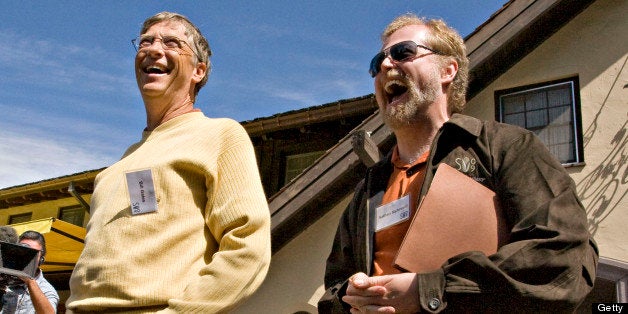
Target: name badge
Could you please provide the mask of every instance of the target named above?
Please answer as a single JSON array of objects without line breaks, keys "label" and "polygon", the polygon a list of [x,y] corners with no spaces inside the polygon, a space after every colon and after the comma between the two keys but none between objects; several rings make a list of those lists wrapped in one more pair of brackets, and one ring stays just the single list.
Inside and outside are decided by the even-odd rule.
[{"label": "name badge", "polygon": [[405,221],[409,219],[410,213],[410,196],[406,195],[394,201],[384,205],[377,207],[376,212],[377,216],[376,225],[376,232],[391,226]]},{"label": "name badge", "polygon": [[126,172],[126,178],[131,207],[131,213],[135,215],[153,212],[157,211],[157,204],[153,179],[151,169]]}]

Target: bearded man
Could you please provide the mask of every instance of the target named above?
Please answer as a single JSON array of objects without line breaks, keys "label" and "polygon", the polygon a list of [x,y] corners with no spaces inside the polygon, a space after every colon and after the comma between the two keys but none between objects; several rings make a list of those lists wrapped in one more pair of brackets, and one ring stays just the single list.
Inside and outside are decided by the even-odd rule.
[{"label": "bearded man", "polygon": [[[371,61],[370,72],[374,80],[375,93],[381,115],[395,135],[396,145],[386,158],[367,170],[364,180],[357,186],[353,199],[341,218],[331,252],[327,260],[325,279],[326,293],[319,303],[319,313],[373,313],[462,312],[481,313],[530,312],[572,312],[593,287],[598,256],[597,248],[588,230],[586,213],[577,197],[574,182],[534,133],[518,127],[478,119],[460,114],[464,107],[469,65],[463,38],[441,20],[426,20],[410,14],[397,17],[382,33],[383,48]],[[507,241],[501,243],[495,254],[488,255],[478,250],[451,256],[437,269],[415,273],[405,271],[394,266],[394,259],[407,232],[420,203],[429,190],[437,169],[446,163],[495,192],[499,202]],[[460,167],[460,160],[468,161],[473,167]],[[401,215],[378,215],[388,210]]]}]

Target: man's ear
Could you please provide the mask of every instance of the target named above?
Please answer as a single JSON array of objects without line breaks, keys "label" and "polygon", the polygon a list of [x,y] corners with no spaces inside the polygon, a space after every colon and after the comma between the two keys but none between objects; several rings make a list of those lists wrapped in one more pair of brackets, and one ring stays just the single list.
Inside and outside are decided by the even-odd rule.
[{"label": "man's ear", "polygon": [[207,75],[207,67],[206,63],[202,62],[197,62],[196,66],[195,67],[194,73],[192,77],[193,82],[197,84]]},{"label": "man's ear", "polygon": [[441,77],[442,83],[449,84],[453,81],[457,73],[458,69],[458,65],[456,60],[452,58],[451,58],[447,61],[446,65],[441,68]]}]

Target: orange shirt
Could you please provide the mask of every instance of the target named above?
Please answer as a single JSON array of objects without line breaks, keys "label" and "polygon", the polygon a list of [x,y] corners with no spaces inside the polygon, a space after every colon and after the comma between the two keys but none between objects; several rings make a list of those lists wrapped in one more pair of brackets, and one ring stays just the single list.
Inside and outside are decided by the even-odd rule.
[{"label": "orange shirt", "polygon": [[401,271],[392,266],[393,260],[407,231],[418,206],[417,199],[425,174],[425,164],[429,155],[429,151],[420,156],[417,160],[410,164],[403,162],[399,157],[398,150],[395,146],[392,157],[392,162],[394,169],[389,179],[386,191],[382,200],[382,204],[386,204],[396,200],[406,195],[410,194],[410,214],[409,218],[403,222],[379,231],[375,233],[374,260],[373,276],[389,274],[401,273]]}]

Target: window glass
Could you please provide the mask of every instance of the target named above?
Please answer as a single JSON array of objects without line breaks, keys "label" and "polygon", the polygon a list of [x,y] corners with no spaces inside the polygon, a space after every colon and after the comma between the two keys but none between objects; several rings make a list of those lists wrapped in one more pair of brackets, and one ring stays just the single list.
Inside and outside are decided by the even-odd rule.
[{"label": "window glass", "polygon": [[506,90],[496,92],[496,117],[498,121],[519,126],[534,132],[546,145],[551,152],[564,164],[577,163],[582,162],[583,156],[581,145],[582,140],[579,117],[579,101],[577,85],[577,78],[568,79]]},{"label": "window glass", "polygon": [[316,151],[307,153],[290,155],[286,156],[285,165],[286,163],[285,174],[285,178],[284,182],[287,183],[289,182],[301,173],[307,168],[315,162],[318,158],[324,154],[324,151]]},{"label": "window glass", "polygon": [[70,207],[62,207],[59,212],[59,219],[73,224],[82,227],[84,218],[85,210],[80,206],[72,206]]},{"label": "window glass", "polygon": [[13,224],[25,222],[32,220],[32,213],[30,212],[28,213],[23,213],[9,216],[9,224]]}]

